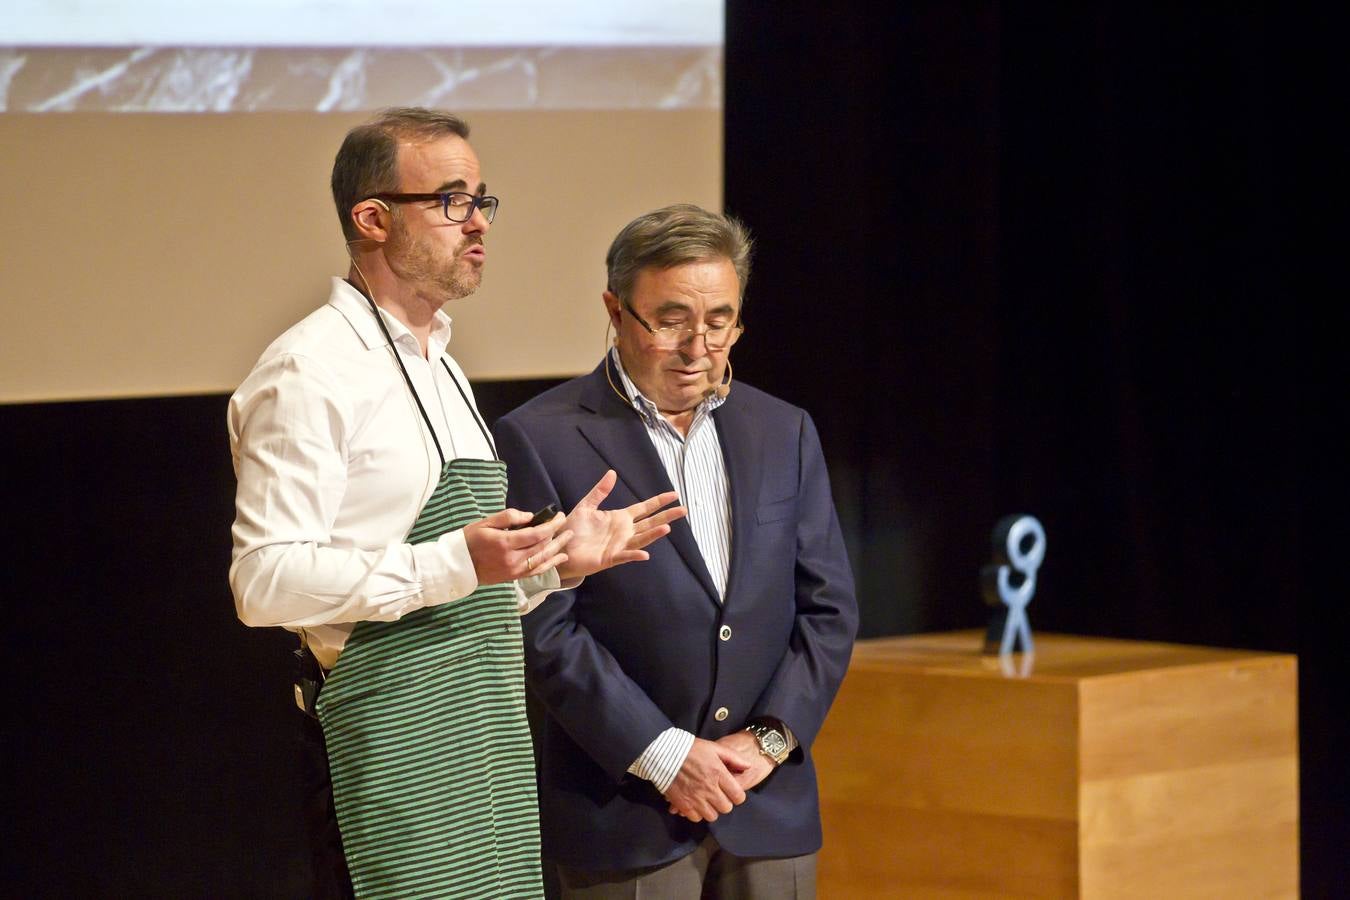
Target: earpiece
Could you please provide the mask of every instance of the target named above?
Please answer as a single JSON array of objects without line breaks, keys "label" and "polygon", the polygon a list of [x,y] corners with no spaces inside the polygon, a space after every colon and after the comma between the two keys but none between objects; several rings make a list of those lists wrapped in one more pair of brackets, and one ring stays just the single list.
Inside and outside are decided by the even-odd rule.
[{"label": "earpiece", "polygon": [[[371,202],[377,204],[384,210],[388,212],[392,212],[391,207],[384,201],[377,197],[370,197],[360,202]],[[380,244],[384,242],[368,238],[361,238],[347,241],[348,251],[350,256],[352,244],[375,241],[373,242]]]}]

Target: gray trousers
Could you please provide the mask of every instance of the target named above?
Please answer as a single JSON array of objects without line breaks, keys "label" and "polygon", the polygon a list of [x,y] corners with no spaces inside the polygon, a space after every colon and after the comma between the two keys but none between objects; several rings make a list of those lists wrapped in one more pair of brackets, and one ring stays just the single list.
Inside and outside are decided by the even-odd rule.
[{"label": "gray trousers", "polygon": [[629,870],[586,870],[557,866],[562,900],[794,900],[815,900],[817,854],[786,858],[742,858],[723,851],[710,833],[691,854],[661,866]]}]

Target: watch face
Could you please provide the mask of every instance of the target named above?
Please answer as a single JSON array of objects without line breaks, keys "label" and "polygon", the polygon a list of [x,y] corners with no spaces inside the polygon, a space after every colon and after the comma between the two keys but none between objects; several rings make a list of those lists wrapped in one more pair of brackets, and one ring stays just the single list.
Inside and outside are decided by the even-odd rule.
[{"label": "watch face", "polygon": [[760,735],[762,746],[765,752],[775,757],[785,752],[787,748],[785,738],[779,733],[773,730],[769,730]]}]

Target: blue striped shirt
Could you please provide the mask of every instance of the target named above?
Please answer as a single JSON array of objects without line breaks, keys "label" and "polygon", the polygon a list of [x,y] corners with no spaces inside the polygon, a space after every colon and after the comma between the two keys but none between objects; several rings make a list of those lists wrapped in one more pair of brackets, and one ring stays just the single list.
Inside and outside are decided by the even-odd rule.
[{"label": "blue striped shirt", "polygon": [[[640,393],[622,366],[615,348],[611,353],[624,390],[636,409],[670,479],[687,511],[686,519],[718,593],[719,600],[724,600],[728,573],[731,530],[731,512],[726,469],[717,430],[710,414],[726,400],[713,393],[697,407],[687,433],[683,435],[663,417],[654,403]],[[677,775],[694,741],[694,734],[672,726],[660,734],[628,769],[630,773],[650,781],[663,795]]]},{"label": "blue striped shirt", "polygon": [[[721,601],[725,601],[731,534],[731,508],[727,474],[718,434],[710,414],[725,402],[725,398],[711,393],[696,409],[687,433],[683,435],[663,417],[655,404],[642,395],[623,368],[617,349],[612,349],[611,357],[620,376],[623,389],[632,401],[671,481],[688,512],[686,517]],[[672,726],[662,732],[629,767],[629,773],[650,781],[664,795],[676,777],[694,741],[694,734]],[[790,749],[795,749],[799,742],[783,722],[783,730]]]},{"label": "blue striped shirt", "polygon": [[618,360],[617,352],[612,350],[624,389],[633,400],[651,441],[687,513],[686,517],[720,599],[724,600],[728,574],[731,531],[731,513],[727,474],[719,437],[710,414],[725,402],[725,398],[712,394],[697,406],[687,433],[683,435],[661,415],[656,405],[640,393]]}]

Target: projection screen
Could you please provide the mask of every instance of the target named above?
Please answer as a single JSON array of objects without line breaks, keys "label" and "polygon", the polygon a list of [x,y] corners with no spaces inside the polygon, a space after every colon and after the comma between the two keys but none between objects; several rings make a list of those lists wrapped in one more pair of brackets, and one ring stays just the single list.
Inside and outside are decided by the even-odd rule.
[{"label": "projection screen", "polygon": [[346,130],[383,106],[411,104],[448,108],[467,117],[490,191],[501,198],[501,211],[487,238],[489,261],[481,291],[446,308],[456,324],[452,352],[474,379],[560,377],[590,370],[603,350],[604,249],[622,224],[647,209],[677,201],[721,206],[722,3],[718,2],[438,2],[419,0],[231,0],[201,8],[162,0],[11,0],[0,12],[0,186],[6,326],[0,333],[0,403],[232,391],[272,337],[326,299],[327,279],[346,270],[340,228],[326,187],[333,156]]}]

